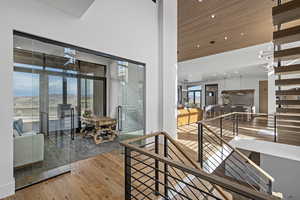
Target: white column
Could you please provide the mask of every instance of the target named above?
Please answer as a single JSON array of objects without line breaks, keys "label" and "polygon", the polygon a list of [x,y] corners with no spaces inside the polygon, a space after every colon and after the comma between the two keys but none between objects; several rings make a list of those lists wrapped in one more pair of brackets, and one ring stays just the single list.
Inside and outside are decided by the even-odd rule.
[{"label": "white column", "polygon": [[162,130],[168,132],[171,136],[175,138],[177,134],[176,133],[177,106],[177,0],[160,0],[159,3],[159,46],[160,80],[160,105],[160,123]]},{"label": "white column", "polygon": [[0,20],[0,22],[5,28],[1,29],[0,38],[0,42],[1,46],[0,51],[0,89],[1,93],[0,104],[0,126],[1,130],[0,137],[0,148],[1,146],[0,155],[0,199],[6,196],[14,194],[14,190],[13,165],[13,104],[13,42],[13,34],[12,29],[6,27],[11,27],[5,24],[6,22]]},{"label": "white column", "polygon": [[276,98],[275,94],[276,88],[275,83],[276,77],[274,73],[275,72],[269,72],[268,75],[268,114],[272,114],[276,112]]}]

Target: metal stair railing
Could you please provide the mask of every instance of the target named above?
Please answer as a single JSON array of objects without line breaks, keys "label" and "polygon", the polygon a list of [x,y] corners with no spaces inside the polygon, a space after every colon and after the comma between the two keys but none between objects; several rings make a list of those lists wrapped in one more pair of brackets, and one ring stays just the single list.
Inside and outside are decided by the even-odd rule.
[{"label": "metal stair railing", "polygon": [[125,200],[136,199],[134,200],[155,199],[174,199],[183,200],[187,199],[192,200],[205,199],[209,200],[214,199],[230,200],[235,198],[242,197],[245,199],[266,200],[277,199],[276,197],[257,191],[245,186],[218,176],[213,174],[209,174],[200,168],[199,164],[195,162],[188,156],[187,151],[174,140],[166,132],[160,132],[125,141],[120,143],[125,148]]},{"label": "metal stair railing", "polygon": [[[202,168],[208,173],[212,173],[226,178],[248,187],[256,191],[272,194],[273,190],[272,188],[274,180],[272,176],[271,176],[241,152],[229,144],[225,139],[231,135],[232,138],[238,134],[240,118],[248,113],[241,113],[233,112],[210,119],[198,122],[198,159]],[[276,122],[275,124],[274,131],[276,136]]]}]

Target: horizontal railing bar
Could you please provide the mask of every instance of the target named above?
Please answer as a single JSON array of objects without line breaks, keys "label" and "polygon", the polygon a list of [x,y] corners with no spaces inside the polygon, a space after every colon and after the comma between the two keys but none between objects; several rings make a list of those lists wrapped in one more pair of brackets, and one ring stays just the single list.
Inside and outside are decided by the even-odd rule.
[{"label": "horizontal railing bar", "polygon": [[146,135],[130,139],[127,140],[120,143],[126,144],[126,143],[128,144],[133,143],[138,141],[147,139],[153,137],[158,136],[164,134],[161,132],[157,132],[150,134],[146,134]]},{"label": "horizontal railing bar", "polygon": [[[176,195],[174,195],[174,197],[178,195],[179,196],[180,196],[181,199],[184,200],[183,196],[184,197],[188,199],[193,200],[191,198],[187,196],[186,192],[184,191],[180,185],[179,186],[181,190],[180,192],[177,191],[172,182],[168,180],[167,183],[168,184],[172,185],[170,186],[174,188],[173,192],[174,191],[178,194]],[[186,194],[182,194],[181,192],[182,191]]]},{"label": "horizontal railing bar", "polygon": [[[144,175],[153,180],[158,182],[159,184],[164,185],[165,185],[165,184],[158,180],[157,180],[154,178],[146,174],[144,174]],[[168,186],[167,187],[167,188],[174,191],[178,193],[176,190]],[[128,165],[128,167],[130,167],[134,169],[135,170],[139,171],[139,170],[134,167]],[[136,179],[136,178],[131,176],[131,177],[141,183],[144,183],[142,182],[141,181]],[[175,177],[171,176],[168,172],[168,177],[174,178]],[[161,172],[163,171],[160,172],[165,174],[165,172]],[[144,173],[142,172],[140,170],[140,173]],[[147,187],[150,187],[146,185],[144,185]],[[200,190],[199,188],[198,190]]]},{"label": "horizontal railing bar", "polygon": [[[152,158],[146,158],[148,159],[140,160],[141,162],[145,162],[151,159],[154,159]],[[136,165],[136,163],[132,164],[135,165]],[[132,157],[135,158],[137,157]]]},{"label": "horizontal railing bar", "polygon": [[276,113],[272,114],[264,113],[257,113],[241,112],[232,112],[230,113],[225,114],[221,115],[220,115],[216,117],[202,120],[197,122],[199,124],[200,122],[200,124],[215,120],[222,118],[223,118],[237,114],[244,115],[262,116],[274,116],[287,115],[284,113]]},{"label": "horizontal railing bar", "polygon": [[[141,186],[149,182],[150,180],[153,181],[153,179],[149,178],[149,179],[145,181],[143,179],[143,182],[144,184],[141,184],[135,187],[139,188]],[[132,184],[136,181],[140,179],[142,177],[136,178],[137,177],[131,176],[135,178],[133,179],[135,179],[137,180],[133,180],[132,183]]]},{"label": "horizontal railing bar", "polygon": [[[152,180],[157,181],[157,180],[149,176],[149,174],[146,174],[139,169],[136,169],[136,168],[132,166],[128,166],[130,167],[136,171],[137,172],[143,174],[143,176],[145,176],[152,179]],[[163,174],[165,174],[165,172],[159,169],[156,169],[157,171]],[[176,177],[175,177],[170,174],[168,174],[168,177],[170,177],[174,179],[176,179]],[[200,179],[199,181],[202,185],[208,189],[201,181]],[[149,166],[150,168],[155,169],[155,167],[151,166]],[[164,185],[164,183],[160,182],[159,180],[158,183]],[[198,189],[198,190],[203,192],[206,193],[205,191]],[[186,177],[189,177],[186,175],[185,173]],[[184,183],[186,182],[180,181]],[[174,170],[172,167],[171,168]]]},{"label": "horizontal railing bar", "polygon": [[146,155],[166,164],[174,167],[191,174],[195,176],[205,180],[211,183],[221,186],[221,187],[244,196],[258,200],[264,200],[279,199],[276,197],[272,196],[262,193],[251,190],[245,186],[243,186],[232,181],[230,181],[224,178],[216,176],[216,175],[206,173],[206,172],[196,169],[191,168],[184,165],[175,161],[173,161],[167,158],[165,158],[157,154],[151,153],[153,152],[148,152],[144,150],[133,145],[127,143],[121,142],[121,145],[126,147],[130,149]]},{"label": "horizontal railing bar", "polygon": [[[139,169],[134,168],[136,167],[131,166],[129,166],[137,172],[143,174],[143,176],[145,176],[152,179],[152,180],[156,181],[160,184],[164,185],[165,184],[149,176],[149,174],[146,174]],[[208,190],[209,190],[205,184],[203,184],[203,182],[196,177],[201,184]],[[159,169],[156,169],[159,172],[163,174],[165,174],[165,172]],[[168,174],[168,177],[170,177],[174,179],[176,179],[176,177],[175,177],[170,174]],[[204,193],[208,193],[198,188],[198,189],[202,194],[202,192]],[[147,166],[153,169],[154,169],[156,168],[152,166]],[[187,178],[189,176],[187,175],[186,174],[183,170],[183,174],[184,173]],[[185,184],[186,184],[186,183],[178,179],[180,181]],[[133,158],[129,156],[130,158],[135,159]],[[175,171],[172,167],[171,168]],[[192,181],[191,182],[194,184]]]},{"label": "horizontal railing bar", "polygon": [[[154,169],[148,172],[146,173],[148,174],[150,174],[156,171]],[[137,173],[140,173],[136,171],[137,172],[133,172],[132,175],[132,176]],[[139,177],[140,178],[144,177],[143,176],[143,175]],[[139,170],[143,170],[145,169],[141,169]],[[147,167],[149,166],[144,166]]]},{"label": "horizontal railing bar", "polygon": [[274,182],[274,178],[272,177],[266,172],[258,166],[252,161],[238,150],[230,145],[229,143],[222,138],[220,137],[216,134],[208,127],[204,124],[203,123],[203,127],[204,127],[218,138],[223,142],[235,152],[250,164],[263,175],[271,181]]},{"label": "horizontal railing bar", "polygon": [[[263,181],[265,180],[263,179],[259,176],[254,173],[251,169],[249,169],[247,165],[246,164],[248,163],[243,163],[244,166],[245,164],[247,169],[251,170],[252,173],[258,178],[266,184],[268,182]],[[242,170],[238,164],[235,166],[239,166],[237,167],[246,174],[246,173],[243,169]],[[231,160],[231,156],[228,160],[232,161],[232,163],[236,163],[235,162]],[[237,161],[241,162],[239,159],[235,158]],[[256,180],[251,176],[250,177],[255,180],[256,183]]]},{"label": "horizontal railing bar", "polygon": [[149,197],[147,196],[149,195],[146,195],[139,190],[139,189],[132,185],[130,186],[139,192],[139,194],[141,194],[145,197],[151,200],[153,200]]},{"label": "horizontal railing bar", "polygon": [[[149,188],[145,187],[141,192],[143,193],[149,189],[151,189],[152,191],[150,192],[153,192],[152,188],[152,187],[156,184],[154,183],[150,185]],[[151,180],[153,179],[148,179]],[[148,181],[144,182],[145,183]]]},{"label": "horizontal railing bar", "polygon": [[186,154],[180,145],[178,145],[178,143],[165,132],[162,132],[162,134],[164,134],[167,138],[176,148],[192,165],[197,169],[201,169],[200,168],[195,161],[194,161],[188,156]]},{"label": "horizontal railing bar", "polygon": [[[232,166],[228,164],[228,165],[236,175],[238,175],[242,180],[243,178]],[[219,167],[215,165],[215,163],[208,159],[207,161],[206,159],[206,163],[208,161],[214,165],[215,169],[214,171]],[[249,185],[252,189],[252,185],[246,180],[246,183],[245,184]],[[227,171],[234,179],[235,177],[230,171]],[[210,153],[207,154],[212,155]],[[215,161],[218,161],[215,159],[214,157]],[[255,190],[257,189],[253,187]]]},{"label": "horizontal railing bar", "polygon": [[140,148],[144,148],[149,145],[154,144],[156,143],[154,142],[150,142],[145,144],[139,145]]},{"label": "horizontal railing bar", "polygon": [[[189,186],[194,188],[195,189],[199,190],[203,197],[206,198],[203,194],[204,192],[206,195],[206,192],[197,188],[193,181],[189,178],[189,176],[185,174],[186,178],[188,178],[189,181],[195,185],[193,186],[191,185],[181,180],[179,180],[182,178],[176,171],[176,170],[172,167],[169,168],[172,169],[178,177],[180,177],[180,179],[174,177],[173,176],[169,176],[172,178],[185,184]],[[189,188],[189,190],[194,194],[192,195],[196,196],[193,191]],[[203,185],[203,184],[200,180],[199,182]]]},{"label": "horizontal railing bar", "polygon": [[134,198],[136,200],[140,200],[134,196],[135,195],[130,194],[130,196]]},{"label": "horizontal railing bar", "polygon": [[[184,164],[186,163],[181,159],[183,158],[181,158],[174,152],[172,148],[168,147],[168,148],[175,156],[177,158]],[[171,159],[173,159],[172,156]]]}]

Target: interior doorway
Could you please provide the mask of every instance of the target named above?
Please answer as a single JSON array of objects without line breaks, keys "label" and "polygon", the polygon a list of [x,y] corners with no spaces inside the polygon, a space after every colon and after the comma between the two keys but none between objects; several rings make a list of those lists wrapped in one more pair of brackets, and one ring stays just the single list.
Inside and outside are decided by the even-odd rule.
[{"label": "interior doorway", "polygon": [[260,80],[259,83],[259,112],[262,113],[268,113],[268,80]]},{"label": "interior doorway", "polygon": [[218,104],[218,84],[209,84],[205,85],[205,106],[214,105]]}]

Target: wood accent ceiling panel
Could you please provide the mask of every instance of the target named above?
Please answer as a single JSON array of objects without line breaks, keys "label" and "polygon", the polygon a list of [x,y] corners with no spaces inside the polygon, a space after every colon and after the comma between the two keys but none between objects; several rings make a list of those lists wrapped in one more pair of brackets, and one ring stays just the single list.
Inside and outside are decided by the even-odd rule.
[{"label": "wood accent ceiling panel", "polygon": [[[273,24],[272,23],[272,7],[276,4],[271,0],[202,0],[202,3],[197,0],[178,0],[178,60],[182,61],[201,57],[250,46],[272,41]],[[215,43],[211,45],[210,41],[215,41]],[[211,17],[215,14],[214,18]]]}]

